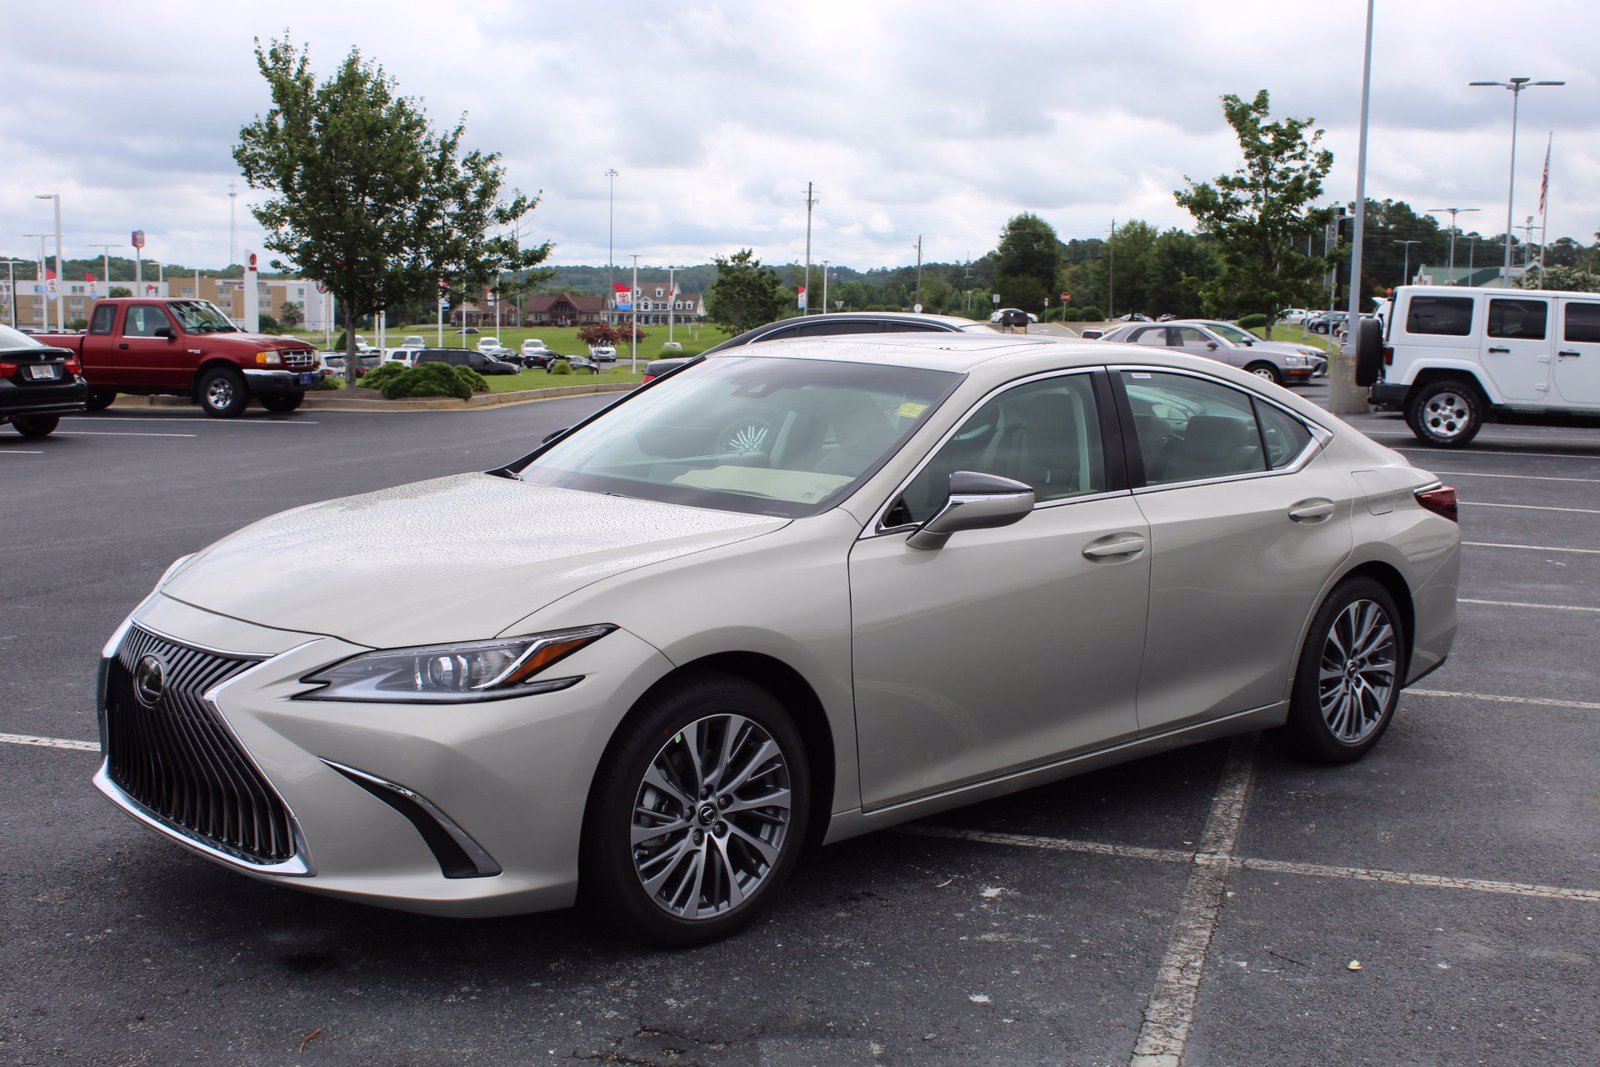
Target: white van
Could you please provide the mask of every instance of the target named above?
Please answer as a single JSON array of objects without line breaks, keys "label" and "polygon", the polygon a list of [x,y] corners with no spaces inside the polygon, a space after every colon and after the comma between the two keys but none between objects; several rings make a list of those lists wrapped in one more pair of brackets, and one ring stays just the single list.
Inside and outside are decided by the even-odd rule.
[{"label": "white van", "polygon": [[1363,366],[1358,354],[1358,381],[1370,385],[1369,398],[1374,405],[1403,412],[1415,436],[1429,444],[1450,448],[1467,445],[1495,412],[1600,416],[1600,294],[1482,287],[1403,286],[1394,292],[1393,312],[1388,318],[1380,367]]}]

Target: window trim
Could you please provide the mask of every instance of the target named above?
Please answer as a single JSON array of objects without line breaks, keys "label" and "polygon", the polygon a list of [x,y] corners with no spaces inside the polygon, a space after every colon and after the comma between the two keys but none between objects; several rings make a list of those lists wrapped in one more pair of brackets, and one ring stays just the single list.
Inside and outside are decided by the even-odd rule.
[{"label": "window trim", "polygon": [[884,526],[885,516],[909,486],[976,412],[992,400],[1009,391],[1039,381],[1078,375],[1091,375],[1091,385],[1099,415],[1101,442],[1108,488],[1104,492],[1034,502],[1033,511],[1128,495],[1131,491],[1124,454],[1125,442],[1121,429],[1123,422],[1119,413],[1113,414],[1113,393],[1104,366],[1092,366],[1039,372],[998,385],[966,408],[919,461],[914,468],[878,506],[858,537],[857,541],[911,532],[921,528],[924,523],[908,523]]},{"label": "window trim", "polygon": [[[1126,451],[1131,491],[1135,496],[1175,489],[1299,473],[1334,440],[1331,431],[1271,398],[1213,376],[1185,369],[1152,365],[1117,364],[1106,368],[1118,401],[1118,410],[1124,427],[1123,440]],[[1160,373],[1192,378],[1233,390],[1246,398],[1275,408],[1307,429],[1311,439],[1291,462],[1279,468],[1154,485],[1148,483],[1144,467],[1144,456],[1138,440],[1131,407],[1122,378],[1124,372]],[[1252,405],[1251,412],[1259,435],[1262,429]],[[1134,470],[1135,457],[1138,462],[1137,474]],[[1267,452],[1263,445],[1263,461]]]}]

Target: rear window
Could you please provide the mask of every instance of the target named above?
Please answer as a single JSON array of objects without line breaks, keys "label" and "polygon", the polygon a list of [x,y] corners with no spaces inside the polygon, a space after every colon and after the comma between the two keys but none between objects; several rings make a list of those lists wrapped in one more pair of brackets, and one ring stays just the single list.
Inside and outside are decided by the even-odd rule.
[{"label": "rear window", "polygon": [[1490,337],[1497,338],[1543,340],[1546,336],[1546,324],[1549,304],[1544,300],[1530,299],[1512,299],[1492,298],[1490,302],[1487,332]]},{"label": "rear window", "polygon": [[1564,332],[1564,339],[1569,342],[1590,343],[1600,342],[1600,304],[1592,303],[1567,303],[1566,310]]},{"label": "rear window", "polygon": [[1467,336],[1471,333],[1473,301],[1469,298],[1425,296],[1415,296],[1410,301],[1406,325],[1407,333],[1425,335]]}]

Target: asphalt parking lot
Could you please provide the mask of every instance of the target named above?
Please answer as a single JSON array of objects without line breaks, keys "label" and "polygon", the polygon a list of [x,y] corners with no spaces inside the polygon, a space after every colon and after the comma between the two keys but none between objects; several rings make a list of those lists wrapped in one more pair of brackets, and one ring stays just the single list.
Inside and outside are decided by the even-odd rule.
[{"label": "asphalt parking lot", "polygon": [[218,422],[184,409],[110,412],[65,420],[57,437],[32,443],[0,428],[0,810],[0,1063],[518,1063],[573,1060],[643,1064],[1019,1063],[1182,1064],[1600,1063],[1600,428],[1492,425],[1459,454],[1419,448],[1397,415],[1351,420],[1459,489],[1464,550],[1461,632],[1449,663],[1403,696],[1396,722],[1372,757],[1345,769],[1307,767],[1248,737],[1163,755],[824,849],[808,859],[775,909],[739,938],[700,950],[664,954],[619,943],[561,913],[487,921],[429,919],[336,902],[259,884],[195,858],[139,829],[92,790],[94,664],[102,642],[172,560],[255,518],[310,501],[499,464],[605,401],[591,396],[467,412],[392,414],[319,411]]}]

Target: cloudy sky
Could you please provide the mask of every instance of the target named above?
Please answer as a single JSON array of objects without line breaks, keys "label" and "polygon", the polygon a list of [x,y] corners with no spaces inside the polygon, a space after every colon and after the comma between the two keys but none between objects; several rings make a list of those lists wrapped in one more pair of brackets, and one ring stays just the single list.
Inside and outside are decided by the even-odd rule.
[{"label": "cloudy sky", "polygon": [[[0,252],[32,258],[38,244],[19,235],[53,228],[44,193],[61,192],[69,257],[144,228],[151,257],[215,267],[227,260],[232,149],[239,127],[269,107],[252,40],[287,33],[310,45],[317,70],[328,73],[353,45],[382,64],[442,127],[465,112],[470,143],[502,153],[511,184],[544,197],[531,218],[535,238],[555,241],[553,264],[605,264],[608,252],[608,168],[614,168],[616,262],[695,263],[748,245],[774,264],[804,256],[806,182],[817,185],[812,257],[862,268],[910,263],[920,234],[926,260],[956,260],[991,249],[1006,218],[1023,209],[1041,214],[1064,238],[1103,235],[1113,218],[1189,226],[1171,195],[1186,175],[1206,180],[1237,165],[1236,143],[1220,117],[1219,95],[1270,89],[1275,114],[1316,118],[1336,156],[1329,198],[1353,199],[1365,5],[1361,0],[999,0],[985,4],[893,0],[556,4],[491,0],[390,0],[385,4],[198,4],[157,0],[136,5],[12,4],[0,50],[8,87],[0,107]],[[1593,53],[1600,17],[1595,0],[1526,0],[1516,5],[1437,0],[1378,0],[1368,196],[1407,199],[1415,208],[1482,207],[1463,228],[1499,232],[1505,221],[1511,94],[1466,83],[1522,75],[1568,82],[1522,95],[1516,221],[1535,211],[1547,132],[1555,134],[1549,233],[1591,241],[1600,223],[1600,111]],[[241,181],[238,216],[240,249],[260,239]]]}]

